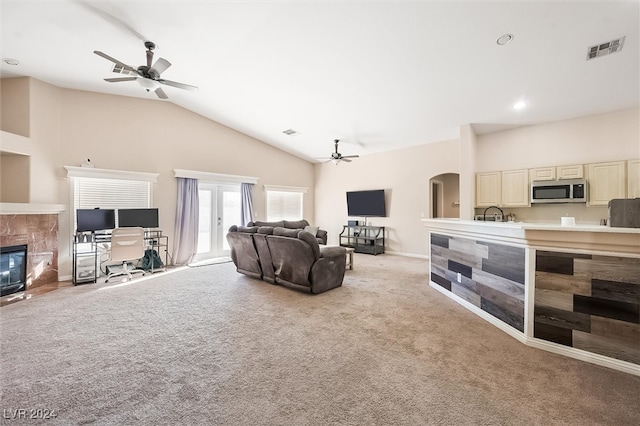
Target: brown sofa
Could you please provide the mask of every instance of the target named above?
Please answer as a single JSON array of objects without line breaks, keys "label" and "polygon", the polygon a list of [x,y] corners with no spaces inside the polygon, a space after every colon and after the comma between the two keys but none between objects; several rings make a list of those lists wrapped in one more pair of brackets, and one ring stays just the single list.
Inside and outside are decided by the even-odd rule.
[{"label": "brown sofa", "polygon": [[[289,221],[285,220],[268,222],[263,221],[259,221],[249,222],[246,227],[251,227],[255,226],[259,227],[263,226],[274,227],[280,227],[288,229],[298,229],[309,230],[312,228],[307,220],[303,219],[298,221]],[[317,229],[315,236],[318,240],[318,244],[327,245],[327,230]]]},{"label": "brown sofa", "polygon": [[303,230],[267,226],[239,227],[234,225],[228,230],[227,239],[231,248],[231,257],[239,272],[252,277],[261,279],[270,283],[286,285],[296,288],[303,288],[310,292],[315,294],[324,292],[342,285],[346,264],[346,250],[342,247],[319,247],[318,240],[310,233]]}]

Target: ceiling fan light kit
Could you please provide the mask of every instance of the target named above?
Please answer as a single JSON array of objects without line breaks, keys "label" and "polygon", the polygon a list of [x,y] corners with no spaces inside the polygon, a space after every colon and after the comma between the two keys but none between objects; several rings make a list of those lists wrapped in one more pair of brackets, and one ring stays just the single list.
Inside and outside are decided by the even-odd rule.
[{"label": "ceiling fan light kit", "polygon": [[168,97],[160,85],[165,85],[187,90],[195,91],[199,87],[173,81],[162,79],[161,74],[172,65],[170,62],[163,58],[158,58],[154,64],[153,59],[154,55],[153,51],[156,47],[155,43],[146,40],[144,43],[146,50],[146,65],[140,65],[136,69],[100,51],[94,51],[95,54],[115,63],[114,72],[117,69],[119,73],[128,75],[131,77],[111,78],[105,78],[104,80],[111,83],[136,80],[140,86],[148,92],[153,91],[161,99],[168,99]]}]

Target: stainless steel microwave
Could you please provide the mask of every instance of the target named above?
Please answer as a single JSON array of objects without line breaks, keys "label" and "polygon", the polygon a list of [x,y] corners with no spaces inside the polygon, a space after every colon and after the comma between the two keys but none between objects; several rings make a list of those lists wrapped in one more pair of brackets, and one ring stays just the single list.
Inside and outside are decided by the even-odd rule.
[{"label": "stainless steel microwave", "polygon": [[545,181],[534,181],[531,185],[531,204],[556,203],[586,203],[587,199],[587,192],[588,184],[585,179],[569,179],[565,180]]}]

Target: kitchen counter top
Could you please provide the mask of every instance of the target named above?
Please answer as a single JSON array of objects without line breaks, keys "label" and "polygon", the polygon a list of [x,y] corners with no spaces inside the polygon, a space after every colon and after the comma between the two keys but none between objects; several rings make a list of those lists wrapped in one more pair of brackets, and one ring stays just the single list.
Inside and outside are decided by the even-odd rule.
[{"label": "kitchen counter top", "polygon": [[511,222],[478,221],[472,220],[467,220],[451,218],[436,218],[434,219],[421,219],[427,224],[431,223],[438,224],[445,224],[454,226],[457,224],[461,226],[470,226],[489,227],[492,229],[509,229],[532,230],[562,231],[577,232],[591,232],[640,234],[640,228],[628,228],[612,227],[600,225],[583,224],[579,224],[568,226],[557,223]]},{"label": "kitchen counter top", "polygon": [[455,232],[461,235],[470,235],[492,241],[498,241],[535,246],[537,248],[600,250],[634,256],[640,256],[640,228],[621,228],[598,225],[580,224],[565,226],[558,223],[499,222],[441,218],[422,220],[426,228],[443,231]]}]

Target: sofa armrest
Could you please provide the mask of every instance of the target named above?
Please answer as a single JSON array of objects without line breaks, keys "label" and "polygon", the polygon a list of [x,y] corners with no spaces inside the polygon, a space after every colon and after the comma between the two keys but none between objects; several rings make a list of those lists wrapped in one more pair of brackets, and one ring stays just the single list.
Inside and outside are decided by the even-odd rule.
[{"label": "sofa armrest", "polygon": [[324,292],[337,287],[341,286],[344,278],[346,266],[346,249],[343,247],[322,247],[320,257],[315,263],[311,269],[310,279],[311,287],[311,293],[315,294]]},{"label": "sofa armrest", "polygon": [[316,238],[317,238],[323,242],[320,244],[326,245],[327,243],[327,234],[328,234],[326,230],[319,229],[316,234]]},{"label": "sofa armrest", "polygon": [[322,247],[320,250],[320,257],[323,258],[333,258],[342,256],[343,258],[346,254],[346,250],[344,247],[332,246],[330,247]]}]

